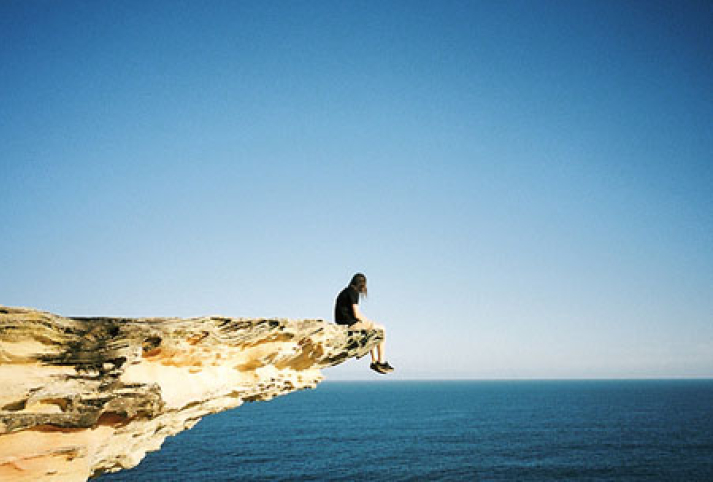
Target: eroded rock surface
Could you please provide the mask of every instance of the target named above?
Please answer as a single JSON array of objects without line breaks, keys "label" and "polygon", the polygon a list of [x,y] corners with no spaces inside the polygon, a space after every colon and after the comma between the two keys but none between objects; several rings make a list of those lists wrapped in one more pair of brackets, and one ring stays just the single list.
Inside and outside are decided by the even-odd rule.
[{"label": "eroded rock surface", "polygon": [[148,451],[158,450],[166,437],[192,427],[204,416],[235,407],[246,401],[262,401],[296,390],[315,387],[322,378],[320,369],[338,364],[351,357],[362,357],[384,337],[380,330],[349,331],[344,327],[319,320],[243,319],[221,317],[129,319],[115,318],[68,318],[30,309],[0,307],[0,480],[85,480],[90,476],[136,466]]}]

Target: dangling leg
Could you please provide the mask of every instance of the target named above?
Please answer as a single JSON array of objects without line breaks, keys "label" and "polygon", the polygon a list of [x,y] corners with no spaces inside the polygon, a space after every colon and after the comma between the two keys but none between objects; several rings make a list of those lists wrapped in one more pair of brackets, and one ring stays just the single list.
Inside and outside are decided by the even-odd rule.
[{"label": "dangling leg", "polygon": [[[382,374],[392,372],[394,369],[389,363],[385,361],[385,342],[383,341],[370,350],[371,361],[370,368]],[[351,325],[351,329],[368,330],[380,329],[385,332],[385,330],[383,326],[367,320],[363,320]]]},{"label": "dangling leg", "polygon": [[381,342],[375,349],[377,356],[376,358],[379,363],[384,363],[385,342]]},{"label": "dangling leg", "polygon": [[[376,348],[376,360],[375,367],[379,373],[389,373],[395,370],[386,360],[385,357],[385,341],[382,341]],[[381,329],[385,332],[385,328],[381,325],[375,325],[375,328]]]}]

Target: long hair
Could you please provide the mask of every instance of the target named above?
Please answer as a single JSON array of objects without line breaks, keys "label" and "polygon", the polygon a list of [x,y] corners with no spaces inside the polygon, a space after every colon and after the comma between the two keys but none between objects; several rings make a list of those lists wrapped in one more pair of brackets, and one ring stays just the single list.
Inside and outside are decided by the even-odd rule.
[{"label": "long hair", "polygon": [[352,278],[350,282],[349,286],[353,287],[358,293],[365,297],[367,296],[367,291],[366,276],[361,273],[356,273]]}]

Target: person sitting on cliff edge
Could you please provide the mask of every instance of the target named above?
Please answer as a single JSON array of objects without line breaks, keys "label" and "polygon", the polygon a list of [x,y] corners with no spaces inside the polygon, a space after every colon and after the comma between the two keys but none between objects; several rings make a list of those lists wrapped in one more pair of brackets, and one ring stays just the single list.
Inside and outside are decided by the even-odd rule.
[{"label": "person sitting on cliff edge", "polygon": [[[348,286],[342,290],[336,298],[335,307],[335,323],[343,325],[348,325],[350,330],[384,329],[384,327],[369,320],[360,312],[358,305],[360,296],[367,296],[366,276],[361,273],[357,273],[352,278]],[[370,368],[378,373],[385,374],[393,371],[394,369],[389,363],[384,360],[385,343],[381,342],[377,347],[372,349],[370,353],[372,361]]]}]

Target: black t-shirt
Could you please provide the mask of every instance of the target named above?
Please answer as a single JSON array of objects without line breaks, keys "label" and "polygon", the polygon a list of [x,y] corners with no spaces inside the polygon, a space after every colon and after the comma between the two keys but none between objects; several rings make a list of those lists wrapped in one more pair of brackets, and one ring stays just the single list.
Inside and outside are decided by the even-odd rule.
[{"label": "black t-shirt", "polygon": [[355,288],[349,286],[340,292],[336,299],[335,308],[335,319],[336,323],[341,324],[350,325],[358,321],[354,312],[353,305],[358,304],[359,300],[359,294]]}]

